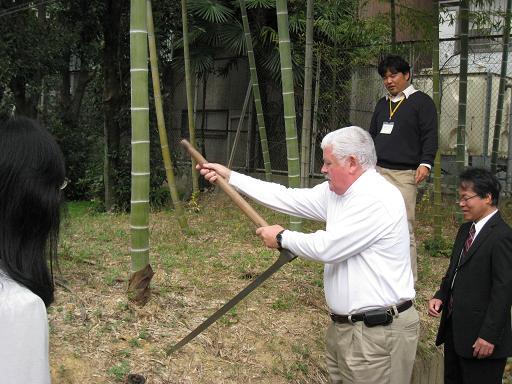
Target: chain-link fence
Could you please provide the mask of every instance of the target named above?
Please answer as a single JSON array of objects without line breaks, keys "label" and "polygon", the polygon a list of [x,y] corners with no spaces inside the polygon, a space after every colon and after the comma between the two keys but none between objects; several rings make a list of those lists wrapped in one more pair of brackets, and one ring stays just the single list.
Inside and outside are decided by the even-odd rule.
[{"label": "chain-link fence", "polygon": [[[354,60],[342,59],[350,56],[350,52],[329,52],[330,56],[342,58],[337,60],[320,59],[320,68],[315,60],[313,88],[318,100],[313,100],[315,138],[312,144],[311,173],[319,175],[322,159],[320,143],[325,134],[335,129],[348,125],[356,125],[368,129],[376,102],[386,94],[382,80],[377,72],[378,54],[354,64]],[[500,36],[472,36],[469,40],[465,142],[466,148],[466,165],[489,167],[495,128],[502,56],[502,42]],[[459,101],[459,78],[460,44],[459,39],[451,38],[440,41],[441,98],[439,147],[442,157],[442,167],[444,175],[456,175],[455,155],[456,151]],[[242,106],[249,79],[238,76],[237,80],[228,79],[229,84],[239,83],[228,95],[215,94],[215,100],[224,99],[236,107],[227,110],[210,109],[203,117],[199,101],[196,123],[198,140],[205,140],[206,152],[210,160],[228,163],[242,114]],[[287,174],[287,152],[283,117],[282,97],[279,83],[268,81],[261,84],[267,136],[273,174]],[[233,155],[233,167],[247,171],[263,171],[263,164],[254,108],[254,104],[251,99],[242,124],[237,147]],[[432,96],[432,47],[430,42],[402,43],[397,49],[411,65],[412,85]],[[508,148],[511,119],[512,82],[508,76],[499,139],[498,176],[504,180],[508,154]],[[303,100],[302,87],[296,87],[296,119],[300,148]],[[186,115],[182,115],[180,126],[185,137],[187,132]],[[511,63],[506,75],[511,73]],[[241,66],[239,73],[246,73]],[[226,127],[218,131],[218,126]]]},{"label": "chain-link fence", "polygon": [[[312,171],[318,173],[321,166],[321,151],[318,150],[321,139],[328,131],[347,125],[358,125],[368,130],[375,105],[379,98],[385,95],[385,89],[376,67],[378,58],[367,63],[360,63],[349,70],[341,69],[337,71],[322,62],[320,73],[320,91],[317,109],[317,132]],[[501,37],[470,37],[468,64],[466,127],[465,131],[466,165],[489,167],[492,149],[498,97],[502,56],[502,46]],[[455,155],[456,151],[459,99],[459,76],[460,44],[458,39],[445,39],[440,42],[440,63],[441,105],[439,146],[442,156],[442,165],[443,173],[450,175],[456,174]],[[432,65],[430,48],[426,42],[406,43],[399,48],[411,65],[412,71],[412,84],[418,89],[432,96]],[[273,107],[267,109],[268,130],[273,133],[269,138],[272,166],[273,171],[286,172],[286,147],[278,95],[274,95]],[[504,180],[511,122],[512,80],[508,76],[503,109],[499,145],[498,168],[501,172],[499,176]],[[302,127],[302,95],[297,95],[297,127]],[[262,168],[258,145],[254,150],[255,168]]]}]

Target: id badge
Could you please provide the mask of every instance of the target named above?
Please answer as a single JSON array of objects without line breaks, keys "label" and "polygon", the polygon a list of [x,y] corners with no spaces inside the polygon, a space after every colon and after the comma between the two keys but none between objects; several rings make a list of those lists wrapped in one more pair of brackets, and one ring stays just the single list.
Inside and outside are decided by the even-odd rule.
[{"label": "id badge", "polygon": [[382,127],[380,133],[383,134],[391,134],[392,131],[394,126],[394,122],[385,121],[384,123],[383,121]]}]

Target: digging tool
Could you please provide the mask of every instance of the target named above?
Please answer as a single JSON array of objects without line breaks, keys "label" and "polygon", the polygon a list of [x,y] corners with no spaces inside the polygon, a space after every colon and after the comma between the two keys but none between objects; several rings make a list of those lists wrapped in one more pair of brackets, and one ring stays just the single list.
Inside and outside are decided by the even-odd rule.
[{"label": "digging tool", "polygon": [[[216,321],[259,286],[285,264],[295,259],[297,257],[286,249],[281,249],[279,257],[272,265],[255,279],[251,283],[235,296],[175,345],[165,349],[168,355],[176,351],[185,345]],[[243,212],[258,226],[269,226],[266,222],[240,195],[232,186],[218,174],[216,183],[220,186]],[[203,164],[207,162],[201,154],[186,140],[182,140],[181,143],[188,151],[198,164]]]}]

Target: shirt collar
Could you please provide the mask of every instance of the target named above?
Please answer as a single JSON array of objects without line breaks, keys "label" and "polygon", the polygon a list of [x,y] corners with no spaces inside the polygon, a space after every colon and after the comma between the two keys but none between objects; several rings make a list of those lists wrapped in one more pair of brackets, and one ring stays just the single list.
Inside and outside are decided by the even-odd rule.
[{"label": "shirt collar", "polygon": [[413,85],[409,85],[408,87],[401,92],[399,93],[395,96],[393,96],[388,93],[386,96],[386,97],[389,101],[390,98],[392,102],[394,102],[399,101],[404,95],[406,99],[407,98],[414,93],[417,92]]},{"label": "shirt collar", "polygon": [[363,172],[351,185],[341,196],[347,196],[351,194],[360,189],[366,189],[369,187],[365,186],[367,178],[373,177],[372,176],[372,175],[377,173],[375,168],[369,168]]},{"label": "shirt collar", "polygon": [[474,223],[475,225],[475,238],[479,232],[483,227],[491,218],[494,215],[499,211],[497,209],[492,212],[478,221],[479,222]]}]

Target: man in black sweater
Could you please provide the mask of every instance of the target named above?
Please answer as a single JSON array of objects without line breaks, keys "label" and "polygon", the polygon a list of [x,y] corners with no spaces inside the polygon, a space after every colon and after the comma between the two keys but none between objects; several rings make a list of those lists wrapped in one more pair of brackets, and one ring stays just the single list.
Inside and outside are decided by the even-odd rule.
[{"label": "man in black sweater", "polygon": [[369,131],[374,140],[378,159],[377,164],[378,171],[401,191],[405,201],[409,225],[410,239],[411,264],[415,282],[417,279],[417,258],[414,232],[415,212],[417,185],[427,177],[432,167],[438,146],[437,117],[436,109],[432,99],[426,94],[409,85],[410,75],[410,66],[401,56],[388,56],[379,63],[378,71],[389,93],[378,101],[373,114]]}]

